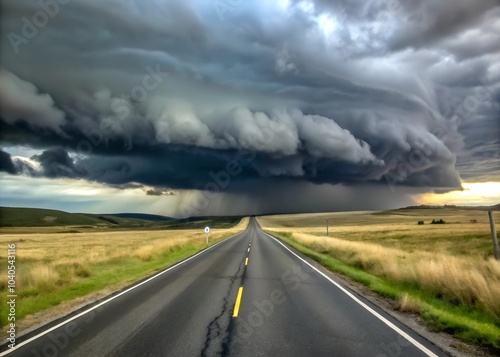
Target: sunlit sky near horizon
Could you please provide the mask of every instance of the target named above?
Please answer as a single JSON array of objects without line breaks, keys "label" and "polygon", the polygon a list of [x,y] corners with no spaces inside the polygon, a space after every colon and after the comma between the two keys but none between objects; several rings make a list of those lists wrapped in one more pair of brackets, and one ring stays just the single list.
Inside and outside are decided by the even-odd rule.
[{"label": "sunlit sky near horizon", "polygon": [[[194,201],[203,202],[203,195],[195,190],[186,190],[178,191],[175,195],[167,196],[145,195],[146,187],[131,188],[126,190],[111,187],[99,183],[82,180],[70,180],[65,178],[51,179],[35,179],[27,177],[4,176],[0,174],[0,178],[4,185],[0,187],[0,194],[3,206],[44,208],[61,210],[70,212],[93,213],[122,213],[126,212],[145,213],[182,217],[178,208]],[[463,183],[464,190],[447,192],[443,194],[427,193],[407,197],[407,199],[394,204],[378,206],[348,206],[345,210],[363,210],[392,209],[412,205],[428,204],[433,205],[490,206],[500,204],[500,182],[488,182],[486,183]],[[259,211],[259,207],[243,197],[237,200],[233,197],[229,198],[220,196],[213,199],[217,202],[219,214],[230,215],[268,213],[275,213],[281,211],[265,210]],[[329,211],[328,206],[323,206],[315,210],[313,204],[306,212],[323,211]],[[225,202],[232,202],[235,204],[225,208]],[[384,195],[392,194],[388,187]],[[336,198],[335,193],[330,197],[333,202]],[[133,209],[128,203],[134,202]],[[327,191],[336,191],[330,187]],[[310,201],[317,200],[313,196]],[[53,194],[57,191],[58,195]]]},{"label": "sunlit sky near horizon", "polygon": [[420,195],[417,199],[418,202],[424,204],[429,204],[444,205],[442,204],[455,205],[482,206],[490,206],[500,204],[500,182],[482,182],[478,183],[462,183],[463,190],[449,192],[441,194],[428,193]]},{"label": "sunlit sky near horizon", "polygon": [[0,205],[55,208],[72,212],[142,212],[174,216],[388,209],[420,204],[492,205],[500,203],[500,7],[497,0],[421,0],[416,2],[347,0],[213,1],[194,0],[148,1],[74,0],[61,6],[45,25],[32,20],[41,9],[38,3],[6,0],[0,4]]}]

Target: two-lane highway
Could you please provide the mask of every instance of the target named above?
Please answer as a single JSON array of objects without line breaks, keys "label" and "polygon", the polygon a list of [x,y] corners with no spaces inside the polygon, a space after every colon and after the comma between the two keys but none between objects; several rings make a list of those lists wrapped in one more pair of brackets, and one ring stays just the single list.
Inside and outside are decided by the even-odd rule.
[{"label": "two-lane highway", "polygon": [[284,245],[262,231],[253,217],[245,231],[216,245],[130,289],[55,325],[48,330],[37,332],[20,342],[16,350],[9,350],[9,356],[201,356],[397,356],[428,356],[445,355],[440,350],[365,300],[346,289],[312,266]]}]

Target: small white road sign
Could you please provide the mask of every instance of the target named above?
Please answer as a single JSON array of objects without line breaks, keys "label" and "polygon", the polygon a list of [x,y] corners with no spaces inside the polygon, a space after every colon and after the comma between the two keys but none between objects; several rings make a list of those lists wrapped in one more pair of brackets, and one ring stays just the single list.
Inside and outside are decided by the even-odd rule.
[{"label": "small white road sign", "polygon": [[211,229],[207,226],[208,227],[205,227],[204,231],[206,235],[206,243],[208,246],[208,238],[210,230]]}]

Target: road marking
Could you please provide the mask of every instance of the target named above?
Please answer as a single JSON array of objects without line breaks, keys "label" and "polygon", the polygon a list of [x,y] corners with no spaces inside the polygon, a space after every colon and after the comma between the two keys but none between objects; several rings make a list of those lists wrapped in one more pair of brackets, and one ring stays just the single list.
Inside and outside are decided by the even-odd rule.
[{"label": "road marking", "polygon": [[250,246],[247,251],[248,252],[250,252]]},{"label": "road marking", "polygon": [[94,310],[95,310],[113,300],[135,289],[140,286],[145,284],[156,278],[181,265],[210,250],[218,245],[228,241],[230,239],[234,238],[243,234],[246,230],[235,235],[213,245],[198,253],[162,271],[142,282],[137,284],[118,294],[109,298],[94,306],[62,322],[30,338],[18,344],[13,348],[11,348],[6,351],[0,353],[0,356],[4,356],[11,353],[15,351],[19,348],[37,339],[82,316]]},{"label": "road marking", "polygon": [[233,317],[237,317],[238,316],[241,300],[242,297],[243,287],[240,287],[238,291],[238,293],[234,309],[233,313]]},{"label": "road marking", "polygon": [[380,320],[393,330],[399,334],[428,356],[431,357],[439,357],[435,354],[402,330],[395,325],[366,304],[342,286],[305,260],[290,249],[283,243],[277,239],[267,233],[263,231],[266,235],[273,239],[296,257],[302,261],[313,269],[321,275],[347,295]]},{"label": "road marking", "polygon": [[245,261],[245,266],[249,265],[248,264],[248,256]]}]

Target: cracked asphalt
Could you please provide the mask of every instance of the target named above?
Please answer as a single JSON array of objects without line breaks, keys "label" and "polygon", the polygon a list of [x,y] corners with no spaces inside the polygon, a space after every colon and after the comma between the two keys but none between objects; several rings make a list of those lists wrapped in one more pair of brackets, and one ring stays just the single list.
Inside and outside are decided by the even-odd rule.
[{"label": "cracked asphalt", "polygon": [[[7,355],[11,356],[94,356],[312,356],[372,356],[383,357],[412,356],[444,356],[443,352],[423,338],[347,288],[323,275],[279,242],[264,233],[253,218],[245,231],[211,248],[116,297],[89,313],[80,312],[54,323],[22,338],[30,341]],[[235,303],[240,287],[242,291],[240,304]],[[51,328],[50,332],[37,337],[42,332]]]}]

